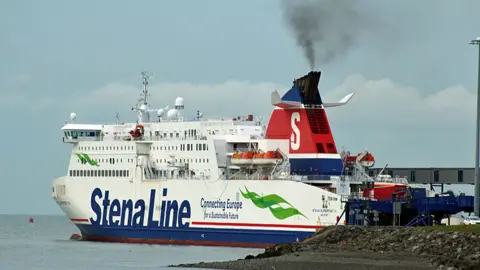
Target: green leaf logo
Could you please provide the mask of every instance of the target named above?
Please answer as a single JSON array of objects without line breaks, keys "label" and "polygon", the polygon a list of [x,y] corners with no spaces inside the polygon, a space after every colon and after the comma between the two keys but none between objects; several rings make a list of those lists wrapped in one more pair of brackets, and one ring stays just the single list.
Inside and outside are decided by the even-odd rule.
[{"label": "green leaf logo", "polygon": [[[263,197],[254,192],[250,192],[245,186],[245,193],[240,188],[240,192],[245,199],[250,199],[255,206],[263,209],[268,207],[270,211],[275,218],[282,220],[296,215],[300,215],[308,219],[305,215],[304,215],[297,209],[290,204],[290,203],[280,196],[275,194],[270,194]],[[279,204],[285,204],[289,207],[284,208]]]},{"label": "green leaf logo", "polygon": [[83,153],[74,153],[79,159],[82,164],[87,164],[87,163],[92,166],[99,166],[98,162],[97,162],[90,158],[87,154]]}]

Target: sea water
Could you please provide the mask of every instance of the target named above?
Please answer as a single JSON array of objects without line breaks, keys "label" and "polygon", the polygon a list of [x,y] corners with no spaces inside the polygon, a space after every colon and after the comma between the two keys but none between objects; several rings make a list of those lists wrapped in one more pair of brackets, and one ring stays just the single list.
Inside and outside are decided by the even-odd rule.
[{"label": "sea water", "polygon": [[79,233],[78,229],[64,216],[32,216],[35,222],[29,223],[30,216],[12,215],[0,215],[0,270],[19,270],[42,269],[46,270],[63,269],[116,269],[166,269],[169,264],[191,263],[203,261],[218,261],[239,259],[251,254],[255,255],[263,251],[259,249],[229,248],[219,247],[177,246],[134,244],[106,243],[76,241],[68,240],[73,233]]}]

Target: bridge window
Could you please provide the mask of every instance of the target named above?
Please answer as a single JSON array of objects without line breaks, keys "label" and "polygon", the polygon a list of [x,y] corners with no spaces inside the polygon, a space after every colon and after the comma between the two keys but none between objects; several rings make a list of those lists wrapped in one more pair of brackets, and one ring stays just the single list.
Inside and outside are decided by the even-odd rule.
[{"label": "bridge window", "polygon": [[463,170],[458,170],[458,180],[457,178],[458,182],[463,182]]}]

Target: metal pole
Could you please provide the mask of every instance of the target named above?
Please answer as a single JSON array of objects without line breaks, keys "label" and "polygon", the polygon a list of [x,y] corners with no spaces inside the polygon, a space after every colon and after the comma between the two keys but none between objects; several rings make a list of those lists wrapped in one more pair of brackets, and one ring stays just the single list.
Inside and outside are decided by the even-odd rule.
[{"label": "metal pole", "polygon": [[480,167],[479,169],[480,163],[480,156],[479,158],[480,150],[480,127],[479,123],[480,119],[480,37],[472,41],[469,43],[478,46],[478,58],[477,91],[477,106],[476,129],[476,135],[475,158],[475,170],[474,205],[474,212],[476,216],[480,215],[479,201],[480,195]]}]

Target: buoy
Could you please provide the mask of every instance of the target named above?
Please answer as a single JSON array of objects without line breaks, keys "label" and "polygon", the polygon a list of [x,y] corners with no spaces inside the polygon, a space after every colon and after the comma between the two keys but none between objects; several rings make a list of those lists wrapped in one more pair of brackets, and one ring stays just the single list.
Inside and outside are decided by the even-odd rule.
[{"label": "buoy", "polygon": [[29,219],[29,223],[34,223],[34,218],[30,217]]}]

